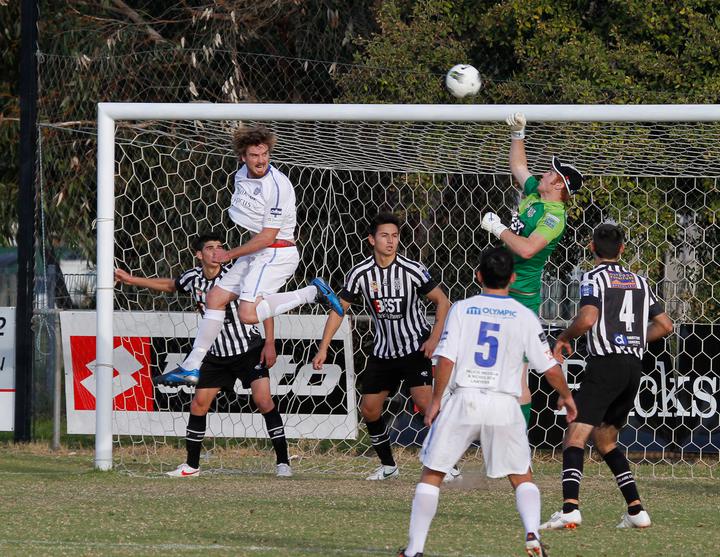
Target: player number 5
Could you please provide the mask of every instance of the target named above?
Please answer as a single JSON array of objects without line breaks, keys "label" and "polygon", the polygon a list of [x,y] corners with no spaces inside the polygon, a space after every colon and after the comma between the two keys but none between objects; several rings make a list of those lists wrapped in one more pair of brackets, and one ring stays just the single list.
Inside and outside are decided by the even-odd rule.
[{"label": "player number 5", "polygon": [[477,344],[481,347],[486,347],[486,352],[475,352],[474,360],[477,366],[484,367],[492,367],[496,362],[499,344],[497,338],[492,334],[498,332],[500,328],[500,323],[481,322]]}]

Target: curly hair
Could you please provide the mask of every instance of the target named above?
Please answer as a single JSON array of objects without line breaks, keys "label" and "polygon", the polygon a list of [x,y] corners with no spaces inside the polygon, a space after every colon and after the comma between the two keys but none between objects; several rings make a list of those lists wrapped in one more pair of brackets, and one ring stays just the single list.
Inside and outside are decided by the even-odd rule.
[{"label": "curly hair", "polygon": [[271,153],[277,141],[276,135],[263,125],[249,127],[239,126],[233,131],[232,138],[232,144],[237,157],[240,161],[245,153],[247,147],[263,144],[267,145]]}]

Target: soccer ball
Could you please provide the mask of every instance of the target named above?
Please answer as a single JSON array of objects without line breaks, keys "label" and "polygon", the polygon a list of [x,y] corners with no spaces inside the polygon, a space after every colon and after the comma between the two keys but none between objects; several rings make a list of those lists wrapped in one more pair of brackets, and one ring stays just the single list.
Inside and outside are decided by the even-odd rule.
[{"label": "soccer ball", "polygon": [[471,65],[459,64],[454,66],[447,72],[445,81],[448,91],[454,96],[458,98],[462,98],[476,94],[480,89],[482,84],[478,70]]}]

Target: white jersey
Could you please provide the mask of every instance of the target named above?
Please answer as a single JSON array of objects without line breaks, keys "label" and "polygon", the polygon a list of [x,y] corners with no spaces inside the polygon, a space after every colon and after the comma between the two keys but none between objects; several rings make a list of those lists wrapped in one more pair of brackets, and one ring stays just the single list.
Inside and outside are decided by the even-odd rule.
[{"label": "white jersey", "polygon": [[237,224],[243,228],[254,233],[258,233],[264,228],[272,228],[279,229],[276,239],[294,241],[294,233],[296,225],[296,200],[293,185],[285,175],[271,165],[265,175],[260,178],[252,178],[248,176],[247,166],[243,165],[235,174],[234,183],[234,191],[229,212],[230,218]]},{"label": "white jersey", "polygon": [[498,392],[520,397],[524,355],[531,367],[541,373],[557,364],[550,349],[538,318],[532,311],[510,297],[482,294],[454,303],[446,320],[445,329],[433,356],[443,356],[455,363],[449,383],[450,391],[459,388],[475,388],[490,392]]}]

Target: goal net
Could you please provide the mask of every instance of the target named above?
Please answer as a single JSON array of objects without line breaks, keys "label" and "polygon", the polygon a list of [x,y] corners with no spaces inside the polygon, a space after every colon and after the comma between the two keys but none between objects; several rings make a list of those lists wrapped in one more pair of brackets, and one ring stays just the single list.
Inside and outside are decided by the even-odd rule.
[{"label": "goal net", "polygon": [[[494,210],[507,224],[519,200],[508,170],[509,133],[503,119],[519,109],[528,115],[526,146],[530,171],[538,175],[549,169],[552,154],[574,164],[586,177],[585,187],[571,204],[565,236],[544,270],[541,318],[551,338],[574,316],[579,297],[578,278],[592,264],[586,246],[596,224],[611,219],[621,224],[628,237],[623,263],[650,278],[675,322],[675,335],[649,347],[640,392],[620,442],[634,462],[649,466],[672,464],[673,473],[714,474],[719,462],[718,398],[720,338],[718,326],[718,178],[720,174],[720,108],[692,106],[584,106],[162,105],[100,104],[99,109],[98,204],[98,311],[64,315],[63,332],[67,346],[69,432],[97,433],[96,466],[161,472],[183,462],[185,428],[193,391],[187,387],[153,387],[151,377],[177,365],[190,348],[199,320],[189,297],[113,285],[113,266],[147,277],[175,277],[195,264],[192,240],[205,231],[220,232],[230,247],[248,239],[226,216],[238,163],[228,137],[236,124],[263,122],[279,136],[271,162],[291,178],[297,193],[300,266],[286,288],[294,289],[321,275],[339,290],[348,268],[368,255],[367,220],[381,210],[391,210],[403,218],[400,252],[425,263],[453,301],[478,292],[472,276],[481,249],[498,242],[480,227],[481,214]],[[276,319],[278,362],[271,372],[273,397],[284,419],[296,469],[366,473],[377,463],[359,414],[357,386],[373,341],[367,309],[356,307],[334,339],[324,372],[313,371],[310,364],[324,323],[324,311],[306,306],[299,312]],[[253,408],[249,392],[238,383],[233,392],[222,393],[211,409],[201,465],[207,470],[271,471],[275,462],[260,414]],[[565,423],[547,384],[530,371],[533,411],[529,437],[536,451],[557,459]],[[386,417],[397,453],[410,462],[426,433],[405,388],[388,401]],[[582,382],[585,352],[581,342],[576,355],[564,365],[570,385],[576,387]],[[476,449],[465,458],[481,458]]]}]

